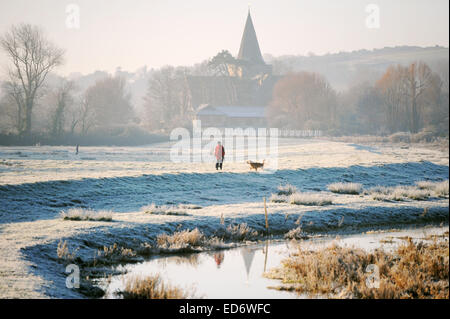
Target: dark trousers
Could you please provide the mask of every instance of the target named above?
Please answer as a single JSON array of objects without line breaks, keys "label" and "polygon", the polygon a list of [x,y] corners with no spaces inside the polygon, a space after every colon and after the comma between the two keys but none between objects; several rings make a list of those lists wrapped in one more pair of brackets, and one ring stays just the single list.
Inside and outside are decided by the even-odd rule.
[{"label": "dark trousers", "polygon": [[224,163],[216,163],[216,169],[217,171],[220,167],[220,170],[222,170],[222,164]]}]

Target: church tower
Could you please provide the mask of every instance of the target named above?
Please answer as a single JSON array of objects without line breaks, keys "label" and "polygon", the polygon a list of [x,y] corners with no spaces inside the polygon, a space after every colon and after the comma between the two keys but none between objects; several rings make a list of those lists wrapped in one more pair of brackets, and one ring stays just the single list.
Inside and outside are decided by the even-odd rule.
[{"label": "church tower", "polygon": [[240,46],[239,52],[237,56],[237,64],[229,67],[231,75],[243,78],[252,78],[259,77],[263,78],[271,75],[272,71],[272,67],[264,62],[260,49],[253,23],[249,10]]}]

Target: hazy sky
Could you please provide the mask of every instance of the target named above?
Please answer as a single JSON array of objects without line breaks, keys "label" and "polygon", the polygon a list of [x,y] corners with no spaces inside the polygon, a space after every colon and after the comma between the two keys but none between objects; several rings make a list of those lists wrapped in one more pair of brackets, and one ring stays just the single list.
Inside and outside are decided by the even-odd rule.
[{"label": "hazy sky", "polygon": [[[228,49],[233,55],[237,54],[250,1],[234,0],[18,0],[0,0],[0,33],[4,32],[10,25],[23,22],[41,25],[50,39],[66,50],[66,64],[57,72],[64,74],[75,72],[89,73],[95,70],[114,71],[116,67],[132,71],[142,66],[155,67],[166,65],[191,65],[211,57],[223,49]],[[401,45],[433,46],[438,45],[449,47],[449,0],[256,0],[250,2],[252,17],[262,52],[274,55],[338,52]],[[365,21],[370,14],[365,11],[367,4],[377,4],[380,10],[380,28],[368,28]],[[68,28],[66,22],[68,15],[66,9],[68,4],[76,4],[79,9],[80,28]],[[5,56],[0,53],[0,64],[5,64]]]}]

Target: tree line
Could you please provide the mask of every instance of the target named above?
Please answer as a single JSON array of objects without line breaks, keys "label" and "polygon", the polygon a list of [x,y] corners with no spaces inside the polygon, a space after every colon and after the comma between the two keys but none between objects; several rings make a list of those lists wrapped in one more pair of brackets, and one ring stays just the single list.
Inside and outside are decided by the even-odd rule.
[{"label": "tree line", "polygon": [[[95,135],[114,137],[140,135],[144,141],[146,133],[155,132],[166,134],[176,127],[190,127],[198,105],[193,102],[194,94],[205,103],[212,103],[217,98],[211,84],[205,83],[193,90],[188,80],[197,76],[207,82],[212,78],[221,78],[215,85],[219,84],[223,94],[220,98],[228,105],[234,105],[242,91],[230,65],[236,66],[240,63],[225,49],[210,59],[189,67],[166,66],[159,69],[153,69],[146,74],[146,86],[141,110],[136,108],[128,88],[127,77],[120,74],[103,76],[84,88],[68,78],[54,76],[52,72],[64,63],[65,51],[51,43],[39,27],[25,24],[12,27],[0,37],[0,47],[9,59],[8,70],[2,74],[0,105],[0,134],[8,133],[18,138],[37,135],[55,139],[66,137],[91,137]],[[322,75],[312,72],[289,72],[281,76],[273,88],[272,99],[267,108],[267,121],[270,126],[282,128],[321,130],[330,135],[376,134],[383,135],[404,132],[417,133],[426,129],[436,135],[448,136],[449,88],[447,59],[437,71],[433,71],[427,64],[419,61],[405,65],[390,66],[379,78],[361,82],[342,92],[337,92]]]},{"label": "tree line", "polygon": [[338,93],[332,88],[324,77],[316,73],[304,72],[289,73],[274,85],[273,99],[268,109],[268,118],[271,125],[299,129],[308,129],[321,130],[331,135],[373,134],[378,135],[384,135],[402,132],[417,133],[424,130],[433,134],[448,137],[449,105],[448,60],[443,62],[440,74],[433,72],[429,66],[422,62],[414,62],[407,65],[390,66],[381,77],[372,82],[364,82],[356,85],[343,92]]}]

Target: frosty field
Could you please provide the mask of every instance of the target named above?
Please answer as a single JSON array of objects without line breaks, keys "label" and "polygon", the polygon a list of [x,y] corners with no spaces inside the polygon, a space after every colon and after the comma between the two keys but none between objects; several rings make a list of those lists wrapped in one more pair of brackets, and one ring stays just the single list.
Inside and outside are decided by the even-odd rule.
[{"label": "frosty field", "polygon": [[[449,179],[449,158],[447,152],[416,145],[383,144],[368,146],[323,140],[293,139],[279,139],[278,170],[272,174],[251,171],[245,162],[224,162],[224,172],[215,172],[214,163],[174,163],[169,160],[170,142],[142,147],[81,147],[79,155],[74,155],[74,147],[0,147],[0,298],[74,298],[93,297],[92,292],[87,284],[78,289],[66,288],[65,262],[57,253],[58,244],[65,241],[69,252],[76,252],[71,262],[80,265],[82,277],[97,275],[112,265],[105,263],[99,272],[97,252],[114,245],[132,251],[124,262],[142,261],[150,255],[212,249],[199,245],[161,248],[156,241],[159,234],[198,228],[206,238],[225,235],[227,227],[245,223],[252,230],[258,232],[258,237],[229,235],[224,242],[214,246],[220,249],[263,239],[265,224],[263,197],[267,198],[270,235],[279,238],[300,226],[305,236],[330,236],[393,228],[419,228],[429,225],[448,227],[449,212],[448,185],[440,193],[419,186],[421,181],[444,182]],[[330,203],[322,206],[270,201],[271,195],[277,193],[279,185],[293,185],[299,192],[330,199]],[[379,186],[389,188],[403,186],[415,196],[386,197],[377,198],[372,189]],[[361,192],[354,194],[331,192],[327,186],[333,183],[349,183],[360,184]],[[82,220],[64,219],[60,214],[76,208],[84,214]],[[106,220],[92,220],[87,217],[99,211],[107,211]],[[145,207],[152,204],[156,207],[165,206],[156,213],[147,212]],[[71,216],[78,214],[76,209]]]}]

